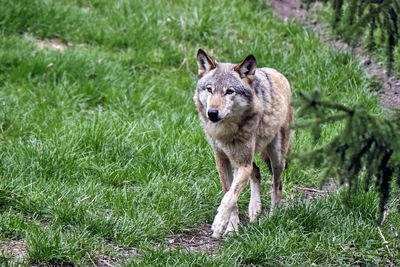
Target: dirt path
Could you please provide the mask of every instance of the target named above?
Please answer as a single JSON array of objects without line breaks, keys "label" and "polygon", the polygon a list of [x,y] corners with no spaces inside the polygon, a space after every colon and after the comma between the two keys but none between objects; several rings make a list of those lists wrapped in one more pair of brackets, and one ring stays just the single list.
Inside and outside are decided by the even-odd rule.
[{"label": "dirt path", "polygon": [[205,224],[194,233],[190,234],[179,234],[171,236],[166,239],[169,249],[181,249],[185,251],[197,252],[201,252],[206,254],[209,256],[214,256],[216,251],[222,241],[211,237],[212,232],[211,229],[211,225]]},{"label": "dirt path", "polygon": [[[319,24],[316,19],[312,14],[314,9],[318,8],[319,2],[310,7],[310,12],[305,9],[305,7],[300,0],[269,0],[270,5],[273,7],[275,15],[279,16],[285,20],[292,18],[294,18],[307,25],[318,35],[324,40],[331,44],[335,48],[339,50],[350,51],[352,50],[347,44],[339,40],[335,40],[329,35],[330,31],[326,25]],[[354,53],[359,60],[364,64],[366,72],[369,76],[378,80],[381,82],[383,88],[380,94],[380,101],[384,111],[388,112],[393,109],[400,109],[400,80],[393,76],[388,76],[386,69],[380,64],[373,61],[369,55],[365,54],[359,46],[354,51]]]}]

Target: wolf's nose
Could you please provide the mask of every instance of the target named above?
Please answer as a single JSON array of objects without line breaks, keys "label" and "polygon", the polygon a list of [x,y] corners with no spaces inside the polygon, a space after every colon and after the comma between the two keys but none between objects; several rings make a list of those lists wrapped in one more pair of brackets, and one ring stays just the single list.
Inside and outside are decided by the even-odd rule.
[{"label": "wolf's nose", "polygon": [[219,115],[219,114],[218,110],[214,109],[210,109],[209,111],[208,109],[207,115],[208,113],[208,117],[212,122],[216,122],[220,120]]}]

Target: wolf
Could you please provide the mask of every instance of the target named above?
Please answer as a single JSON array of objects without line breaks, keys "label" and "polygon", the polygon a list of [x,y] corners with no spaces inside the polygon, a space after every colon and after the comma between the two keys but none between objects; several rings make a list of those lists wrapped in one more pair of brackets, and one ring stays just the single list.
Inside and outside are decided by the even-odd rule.
[{"label": "wolf", "polygon": [[251,54],[238,64],[217,62],[203,50],[199,49],[197,54],[198,76],[194,97],[194,102],[202,123],[206,137],[214,152],[216,166],[224,194],[211,228],[213,237],[217,238],[239,228],[239,215],[237,201],[241,193],[249,181],[251,193],[248,212],[250,222],[254,221],[261,212],[260,183],[261,177],[259,168],[253,161],[255,154],[260,153],[263,160],[268,164],[273,175],[270,212],[272,213],[275,207],[280,204],[282,196],[282,173],[286,165],[285,156],[289,151],[291,146],[291,124],[294,116],[291,104],[291,89],[288,80],[276,70],[271,68],[256,68],[256,58]]}]

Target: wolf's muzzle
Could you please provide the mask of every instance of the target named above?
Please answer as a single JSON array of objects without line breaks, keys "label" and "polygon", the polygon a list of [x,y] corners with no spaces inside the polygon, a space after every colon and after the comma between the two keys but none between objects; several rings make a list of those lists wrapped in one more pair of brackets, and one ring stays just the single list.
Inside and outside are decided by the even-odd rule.
[{"label": "wolf's muzzle", "polygon": [[219,111],[215,109],[212,109],[208,110],[207,114],[209,119],[213,122],[216,122],[220,120],[219,113]]}]

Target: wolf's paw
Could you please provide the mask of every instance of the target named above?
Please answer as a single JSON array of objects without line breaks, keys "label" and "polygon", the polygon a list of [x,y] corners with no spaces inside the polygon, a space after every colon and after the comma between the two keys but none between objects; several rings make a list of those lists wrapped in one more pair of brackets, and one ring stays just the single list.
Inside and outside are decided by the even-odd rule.
[{"label": "wolf's paw", "polygon": [[212,225],[211,229],[213,232],[212,237],[216,238],[220,238],[221,236],[221,235],[227,227],[228,225],[230,215],[228,212],[224,211],[219,211],[216,216]]},{"label": "wolf's paw", "polygon": [[250,201],[249,208],[249,219],[251,223],[255,221],[257,217],[261,212],[262,208],[261,202],[257,201]]},{"label": "wolf's paw", "polygon": [[231,232],[236,231],[238,231],[239,225],[239,217],[237,212],[232,212],[226,229],[224,233],[224,235],[226,235]]},{"label": "wolf's paw", "polygon": [[270,218],[274,213],[275,211],[275,207],[273,206],[271,206],[269,213]]}]

